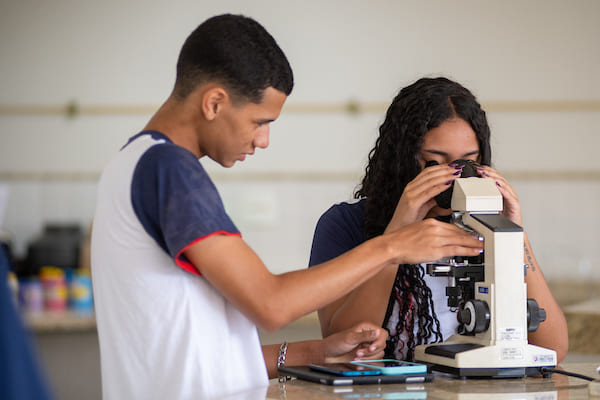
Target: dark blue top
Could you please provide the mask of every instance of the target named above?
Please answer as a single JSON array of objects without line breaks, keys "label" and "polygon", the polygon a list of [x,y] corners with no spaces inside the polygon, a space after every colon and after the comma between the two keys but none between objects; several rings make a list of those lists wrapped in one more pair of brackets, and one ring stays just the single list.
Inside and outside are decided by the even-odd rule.
[{"label": "dark blue top", "polygon": [[[322,215],[318,222],[313,239],[309,266],[320,264],[338,256],[365,242],[363,230],[366,200],[362,199],[356,203],[340,203],[333,206]],[[422,277],[432,292],[432,300],[435,304],[436,311],[432,311],[440,321],[442,337],[446,338],[453,334],[457,325],[456,316],[447,305],[445,290],[445,281],[426,275]],[[381,326],[391,334],[397,335],[396,328],[398,318],[406,318],[402,315],[392,315],[398,302],[394,292],[402,290],[395,284],[394,288],[390,291],[385,316]],[[406,348],[402,338],[395,346],[390,336],[386,350],[386,355],[401,359],[406,358]],[[427,340],[435,340],[434,337]]]},{"label": "dark blue top", "polygon": [[0,398],[4,400],[45,400],[51,398],[46,382],[39,366],[29,334],[25,329],[15,307],[8,284],[7,276],[9,263],[7,254],[3,246],[0,246]]},{"label": "dark blue top", "polygon": [[363,231],[365,199],[353,203],[342,203],[334,205],[321,216],[317,224],[314,234],[309,262],[309,266],[316,265],[330,260],[344,253],[361,244],[366,240]]},{"label": "dark blue top", "polygon": [[[365,236],[363,232],[364,219],[365,215],[365,199],[362,199],[355,203],[349,203],[345,202],[334,205],[321,216],[316,227],[313,239],[309,263],[309,267],[328,261],[344,253],[365,242]],[[391,291],[382,327],[389,329],[388,326],[395,301]]]}]

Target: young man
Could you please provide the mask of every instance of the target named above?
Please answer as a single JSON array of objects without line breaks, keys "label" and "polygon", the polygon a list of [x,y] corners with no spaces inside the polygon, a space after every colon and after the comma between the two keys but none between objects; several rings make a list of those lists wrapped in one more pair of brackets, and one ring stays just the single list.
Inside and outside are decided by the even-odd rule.
[{"label": "young man", "polygon": [[[105,398],[193,398],[215,397],[267,384],[267,372],[275,377],[277,361],[286,357],[285,346],[267,346],[261,350],[255,325],[271,332],[351,291],[390,263],[420,262],[457,254],[472,255],[481,252],[480,242],[452,225],[426,221],[376,238],[319,267],[277,275],[272,274],[245,242],[225,211],[216,188],[197,159],[207,156],[227,168],[269,144],[269,125],[278,115],[293,86],[292,71],[284,54],[266,30],[254,20],[241,16],[223,15],[206,20],[185,41],[178,60],[176,84],[171,95],[139,134],[132,138],[106,168],[100,181],[92,239],[92,268]],[[385,332],[367,323],[320,341],[290,344],[286,362],[294,364],[378,356],[385,345]]]}]

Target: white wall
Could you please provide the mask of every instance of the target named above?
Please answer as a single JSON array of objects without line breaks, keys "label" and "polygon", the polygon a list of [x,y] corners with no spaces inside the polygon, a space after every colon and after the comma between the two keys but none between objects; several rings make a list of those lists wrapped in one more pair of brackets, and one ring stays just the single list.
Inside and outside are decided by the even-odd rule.
[{"label": "white wall", "polygon": [[[228,171],[205,161],[221,190],[226,204],[245,237],[274,272],[306,266],[313,228],[320,214],[334,202],[349,199],[361,173],[386,107],[399,88],[424,75],[446,75],[468,86],[488,108],[493,137],[495,166],[511,179],[520,196],[527,229],[548,278],[600,279],[600,268],[594,254],[600,240],[599,183],[600,112],[577,109],[570,112],[541,107],[540,111],[500,111],[497,103],[582,101],[599,104],[600,2],[594,0],[558,1],[396,1],[219,1],[138,1],[106,0],[102,2],[22,0],[0,5],[0,177],[11,189],[3,228],[12,234],[17,254],[23,255],[27,242],[49,221],[75,221],[88,225],[94,210],[95,180],[103,166],[131,134],[135,134],[169,93],[173,82],[177,53],[186,36],[204,19],[222,12],[244,13],[257,19],[272,33],[288,56],[295,73],[296,86],[280,119],[272,125],[271,147]],[[73,100],[81,106],[108,105],[114,109],[142,105],[141,113],[82,115],[70,118],[57,114],[20,115],[7,107],[39,105],[63,106]],[[297,105],[340,105],[350,100],[381,106],[374,111],[352,116],[341,112],[298,111]]]}]

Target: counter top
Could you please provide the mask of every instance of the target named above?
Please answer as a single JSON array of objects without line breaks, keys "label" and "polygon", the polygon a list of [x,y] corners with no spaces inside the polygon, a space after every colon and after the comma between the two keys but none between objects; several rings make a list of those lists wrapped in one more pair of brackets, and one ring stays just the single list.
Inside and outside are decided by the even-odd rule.
[{"label": "counter top", "polygon": [[[339,399],[448,399],[483,400],[510,399],[563,400],[600,399],[600,397],[590,397],[588,387],[589,381],[557,374],[552,374],[551,378],[531,377],[516,379],[457,379],[444,374],[435,373],[434,381],[428,383],[410,384],[363,385],[345,386],[328,386],[295,379],[282,383],[275,382],[270,385],[267,390],[266,398],[270,400],[316,400]],[[598,365],[594,363],[566,363],[559,366],[562,370],[600,378],[596,369]],[[249,397],[253,399],[259,397]]]},{"label": "counter top", "polygon": [[583,302],[565,307],[563,311],[567,322],[569,337],[569,351],[580,353],[593,354],[600,354],[600,341],[597,337],[597,333],[600,329],[600,298],[594,298]]}]

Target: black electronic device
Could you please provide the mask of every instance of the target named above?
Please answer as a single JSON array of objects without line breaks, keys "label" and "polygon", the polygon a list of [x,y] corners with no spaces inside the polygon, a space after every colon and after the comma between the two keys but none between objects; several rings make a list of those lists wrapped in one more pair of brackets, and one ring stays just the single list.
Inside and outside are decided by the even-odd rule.
[{"label": "black electronic device", "polygon": [[373,375],[351,376],[342,376],[313,370],[307,366],[285,366],[277,368],[280,376],[293,377],[304,380],[329,385],[339,386],[346,385],[384,384],[389,383],[415,383],[430,382],[433,378],[433,374],[428,373],[418,374],[388,375]]}]

